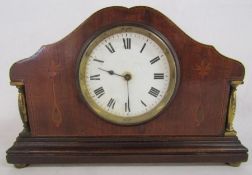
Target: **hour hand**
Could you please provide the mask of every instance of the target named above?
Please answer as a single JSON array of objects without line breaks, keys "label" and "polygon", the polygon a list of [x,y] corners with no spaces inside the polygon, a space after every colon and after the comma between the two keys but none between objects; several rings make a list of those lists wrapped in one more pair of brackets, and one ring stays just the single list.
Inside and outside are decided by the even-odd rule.
[{"label": "hour hand", "polygon": [[110,74],[111,75],[116,75],[124,78],[124,76],[116,73],[112,70],[107,70],[100,68],[98,68],[98,69],[106,72]]}]

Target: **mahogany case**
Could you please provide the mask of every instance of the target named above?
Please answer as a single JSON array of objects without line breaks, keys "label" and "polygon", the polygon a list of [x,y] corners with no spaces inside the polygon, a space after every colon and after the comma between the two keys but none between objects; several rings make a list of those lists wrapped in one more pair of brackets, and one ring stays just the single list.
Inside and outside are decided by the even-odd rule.
[{"label": "mahogany case", "polygon": [[[7,162],[15,164],[48,163],[114,162],[218,162],[235,163],[247,160],[247,150],[239,141],[233,128],[233,122],[235,107],[235,94],[236,86],[243,82],[245,69],[241,63],[222,55],[212,46],[202,44],[194,40],[187,35],[165,16],[159,12],[149,7],[135,7],[131,8],[117,7],[109,7],[96,12],[65,38],[53,44],[41,47],[37,53],[30,57],[17,62],[10,68],[10,77],[11,83],[19,88],[19,108],[25,130],[18,136],[16,143],[7,151]],[[132,24],[148,26],[161,33],[172,45],[177,55],[179,66],[180,81],[173,100],[155,119],[141,124],[130,126],[116,125],[103,120],[94,113],[82,99],[77,83],[76,70],[78,66],[78,60],[85,46],[97,35],[109,27],[123,24]]]}]

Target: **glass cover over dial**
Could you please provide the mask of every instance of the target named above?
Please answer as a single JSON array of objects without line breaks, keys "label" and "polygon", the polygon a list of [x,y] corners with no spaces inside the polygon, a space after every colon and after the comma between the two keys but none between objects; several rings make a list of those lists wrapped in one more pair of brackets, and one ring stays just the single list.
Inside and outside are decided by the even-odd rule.
[{"label": "glass cover over dial", "polygon": [[86,48],[81,59],[79,69],[79,80],[80,88],[85,100],[92,109],[102,118],[113,123],[121,124],[125,125],[136,124],[146,121],[156,116],[167,104],[170,100],[174,92],[177,77],[174,53],[171,48],[156,34],[142,27],[128,26],[119,26],[105,31],[97,36]]}]

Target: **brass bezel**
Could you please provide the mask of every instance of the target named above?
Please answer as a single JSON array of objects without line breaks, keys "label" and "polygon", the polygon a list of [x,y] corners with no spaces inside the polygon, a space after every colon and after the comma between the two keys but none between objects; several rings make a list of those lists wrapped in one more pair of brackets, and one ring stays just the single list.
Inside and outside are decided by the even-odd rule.
[{"label": "brass bezel", "polygon": [[[169,43],[165,42],[154,32],[149,30],[144,27],[129,25],[125,25],[121,26],[117,26],[109,29],[103,32],[93,39],[90,43],[86,48],[83,53],[79,64],[78,75],[79,84],[81,92],[85,100],[92,110],[100,117],[105,120],[115,124],[126,125],[133,125],[142,123],[147,121],[153,118],[162,111],[171,99],[174,94],[178,80],[178,73],[177,60],[176,55],[173,49]],[[146,36],[150,38],[159,45],[159,46],[163,51],[168,61],[170,68],[170,84],[168,88],[166,93],[163,98],[156,107],[144,114],[132,117],[124,117],[112,114],[98,106],[89,93],[86,83],[86,65],[89,57],[93,49],[101,42],[106,38],[112,35],[118,33],[122,32],[133,32],[141,34]]]}]

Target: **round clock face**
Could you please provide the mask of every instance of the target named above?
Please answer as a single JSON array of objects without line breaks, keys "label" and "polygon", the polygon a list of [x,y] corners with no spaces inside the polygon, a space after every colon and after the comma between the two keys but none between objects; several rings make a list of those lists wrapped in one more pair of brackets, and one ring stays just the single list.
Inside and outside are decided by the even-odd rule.
[{"label": "round clock face", "polygon": [[133,124],[137,124],[148,120],[156,116],[167,104],[173,95],[176,84],[177,75],[174,54],[170,48],[154,33],[141,27],[129,26],[121,26],[107,30],[96,37],[85,50],[80,62],[79,69],[79,80],[81,92],[89,106],[102,118],[113,123],[128,125]]}]

